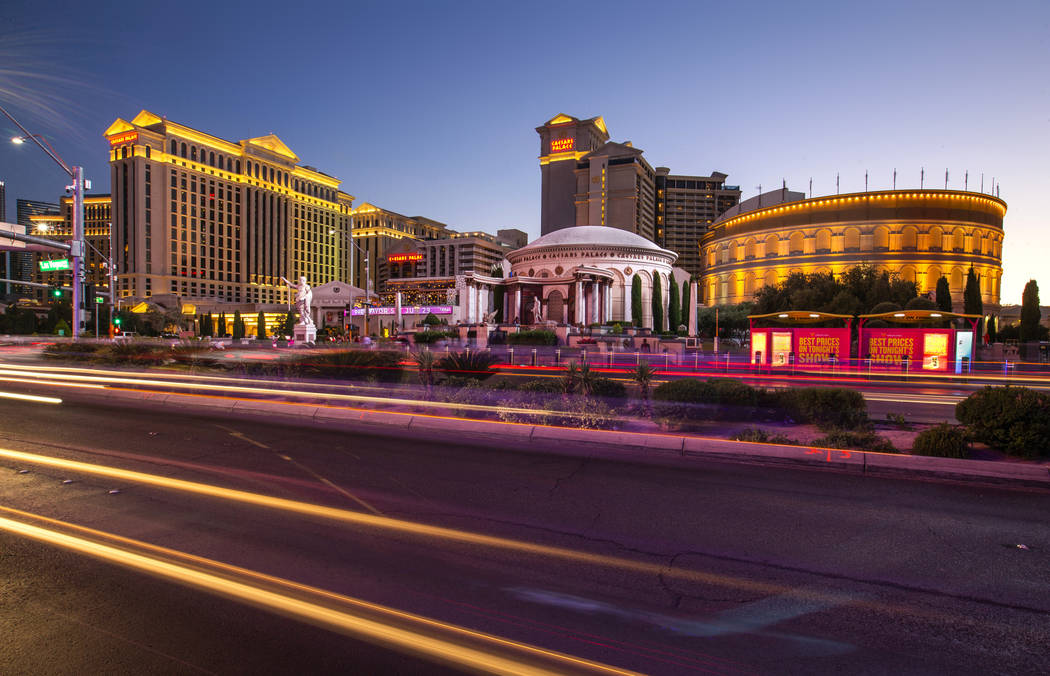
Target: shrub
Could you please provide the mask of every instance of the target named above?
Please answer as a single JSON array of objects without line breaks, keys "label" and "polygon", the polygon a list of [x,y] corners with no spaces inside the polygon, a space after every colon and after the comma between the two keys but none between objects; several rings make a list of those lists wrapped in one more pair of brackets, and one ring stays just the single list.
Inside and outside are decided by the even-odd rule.
[{"label": "shrub", "polygon": [[838,428],[848,429],[863,428],[870,425],[866,403],[861,393],[855,390],[843,388],[827,388],[810,387],[806,388],[793,388],[780,391],[771,397],[771,403],[785,412],[797,422],[812,423],[823,429]]},{"label": "shrub", "polygon": [[1032,458],[1050,455],[1050,395],[1023,387],[993,387],[989,386],[971,395],[956,405],[956,418],[967,427],[975,439],[993,448],[1019,457]]},{"label": "shrub", "polygon": [[440,325],[442,322],[437,316],[432,313],[428,313],[423,319],[422,323],[427,326],[431,326]]},{"label": "shrub", "polygon": [[655,414],[664,424],[680,425],[699,420],[717,420],[748,419],[753,417],[764,396],[764,392],[732,379],[713,379],[707,380],[681,379],[663,383],[653,391],[653,398],[657,403]]},{"label": "shrub", "polygon": [[826,437],[815,440],[812,445],[818,447],[896,453],[896,449],[889,440],[875,434],[869,430],[858,431],[852,430],[837,429],[829,431]]},{"label": "shrub", "polygon": [[295,375],[298,369],[305,375],[313,375],[348,380],[373,380],[383,382],[399,382],[403,376],[401,364],[402,353],[396,351],[347,349],[349,350],[328,350],[320,353],[304,355],[285,362],[282,369],[285,375]]},{"label": "shrub", "polygon": [[453,332],[432,330],[427,330],[415,332],[413,338],[415,345],[421,345],[432,344],[442,340],[446,340],[453,337],[457,337],[459,333]]},{"label": "shrub", "polygon": [[563,390],[562,380],[553,378],[541,378],[523,382],[513,388],[520,392],[543,394],[561,394]]},{"label": "shrub", "polygon": [[158,365],[170,358],[170,350],[167,345],[161,346],[148,343],[132,342],[125,342],[113,343],[99,353],[102,360],[107,363],[118,364],[129,364],[135,366],[149,366]]},{"label": "shrub", "polygon": [[912,453],[918,455],[953,458],[968,458],[970,455],[966,432],[962,428],[943,423],[919,433],[913,442]]},{"label": "shrub", "polygon": [[760,428],[748,428],[730,436],[730,440],[787,445],[801,445],[801,442],[790,438],[783,434],[779,433],[772,435]]},{"label": "shrub", "polygon": [[[611,429],[619,422],[614,410],[603,402],[593,398],[572,396],[552,398],[528,398],[510,397],[500,401],[501,410],[499,414],[500,419],[509,422],[527,423],[593,429]],[[512,409],[536,410],[535,414]]]},{"label": "shrub", "polygon": [[448,376],[456,376],[482,380],[489,378],[497,372],[491,368],[498,359],[488,351],[465,351],[463,352],[452,352],[437,362],[436,367]]},{"label": "shrub", "polygon": [[558,340],[556,335],[552,330],[539,329],[516,332],[507,336],[506,342],[510,345],[535,345],[552,346],[557,345]]},{"label": "shrub", "polygon": [[592,396],[603,398],[626,398],[627,394],[625,385],[621,382],[605,377],[598,377],[593,379],[590,385],[590,392]]},{"label": "shrub", "polygon": [[74,361],[93,361],[99,359],[99,353],[103,350],[105,346],[94,343],[77,342],[79,343],[58,343],[46,346],[42,353],[44,358],[51,359]]}]

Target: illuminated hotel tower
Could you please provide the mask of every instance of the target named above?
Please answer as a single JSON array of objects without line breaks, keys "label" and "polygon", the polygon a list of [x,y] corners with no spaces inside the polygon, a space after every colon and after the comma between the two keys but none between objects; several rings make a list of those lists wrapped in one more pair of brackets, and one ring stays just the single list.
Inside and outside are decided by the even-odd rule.
[{"label": "illuminated hotel tower", "polygon": [[576,195],[577,191],[576,162],[588,153],[599,148],[610,139],[602,116],[583,120],[562,113],[535,129],[540,137],[540,160],[542,184],[541,191],[541,236],[557,230],[585,223],[577,223]]},{"label": "illuminated hotel tower", "polygon": [[339,190],[340,181],[311,167],[300,165],[298,157],[275,134],[231,142],[171,121],[143,110],[129,122],[118,118],[104,133],[110,145],[113,239],[118,296],[147,297],[166,293],[238,303],[280,303],[288,299],[288,290],[279,278],[305,275],[311,285],[349,278],[347,242],[353,196]]}]

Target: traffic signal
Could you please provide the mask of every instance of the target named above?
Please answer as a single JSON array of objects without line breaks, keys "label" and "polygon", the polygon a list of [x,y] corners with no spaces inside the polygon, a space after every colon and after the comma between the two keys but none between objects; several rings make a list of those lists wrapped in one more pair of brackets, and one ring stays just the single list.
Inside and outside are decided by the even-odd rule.
[{"label": "traffic signal", "polygon": [[57,287],[51,289],[51,296],[55,298],[61,298],[63,294],[63,292],[61,288]]},{"label": "traffic signal", "polygon": [[122,322],[122,318],[118,316],[113,319],[114,325],[118,327],[120,326]]}]

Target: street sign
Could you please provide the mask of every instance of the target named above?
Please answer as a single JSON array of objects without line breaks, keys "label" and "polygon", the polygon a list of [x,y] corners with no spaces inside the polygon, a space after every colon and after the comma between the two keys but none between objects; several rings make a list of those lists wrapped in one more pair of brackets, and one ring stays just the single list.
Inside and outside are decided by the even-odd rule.
[{"label": "street sign", "polygon": [[39,267],[40,271],[50,271],[69,270],[71,264],[69,259],[53,259],[51,260],[43,260],[39,261]]},{"label": "street sign", "polygon": [[101,296],[95,296],[95,303],[97,304],[101,304],[105,302],[103,297]]}]

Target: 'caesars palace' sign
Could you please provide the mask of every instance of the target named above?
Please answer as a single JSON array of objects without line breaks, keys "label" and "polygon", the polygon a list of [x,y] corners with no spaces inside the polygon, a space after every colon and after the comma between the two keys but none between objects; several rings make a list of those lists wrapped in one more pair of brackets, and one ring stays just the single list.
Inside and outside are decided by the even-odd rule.
[{"label": "'caesars palace' sign", "polygon": [[553,153],[570,151],[574,149],[574,138],[564,138],[560,139],[551,139],[551,152]]}]

